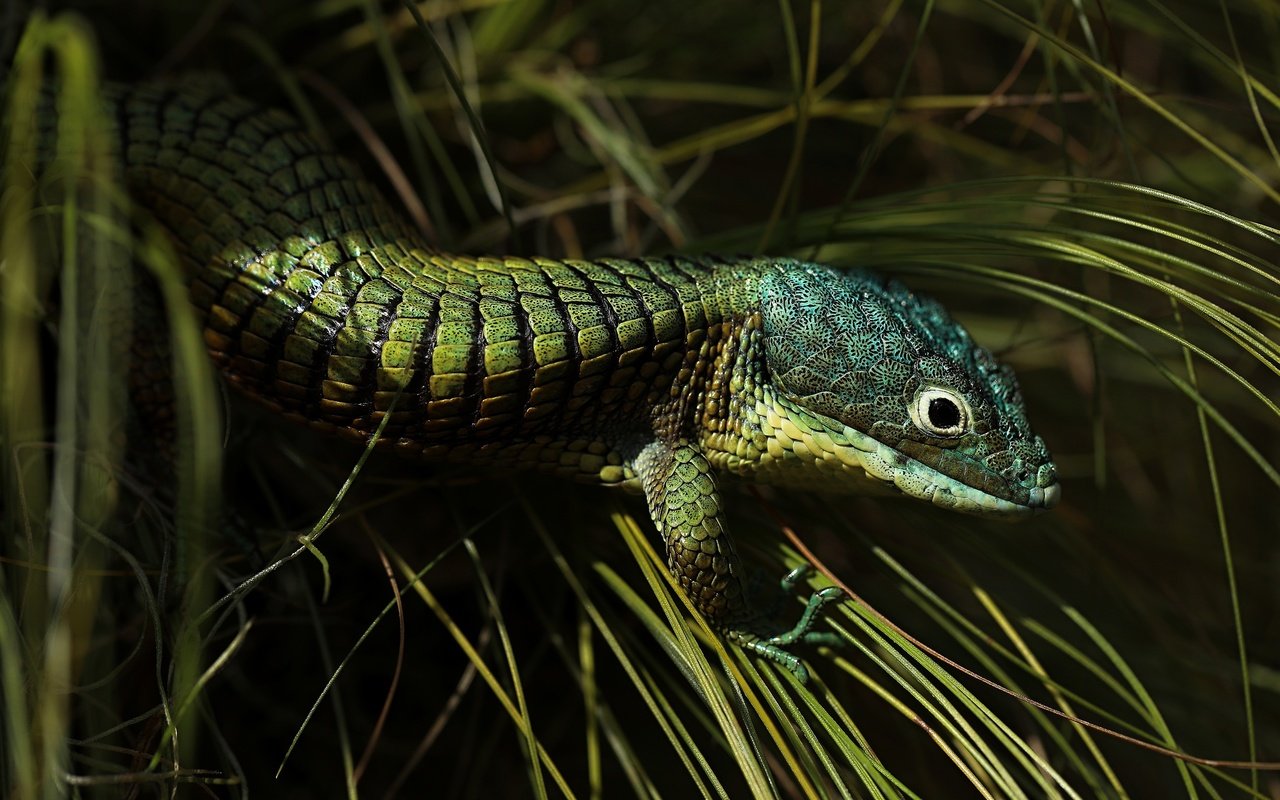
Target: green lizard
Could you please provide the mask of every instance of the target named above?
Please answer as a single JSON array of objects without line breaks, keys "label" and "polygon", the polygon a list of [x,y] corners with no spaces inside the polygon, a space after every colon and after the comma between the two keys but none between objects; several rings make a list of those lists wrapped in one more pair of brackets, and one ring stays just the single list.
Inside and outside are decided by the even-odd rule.
[{"label": "green lizard", "polygon": [[388,415],[379,444],[418,457],[542,469],[585,481],[641,489],[665,546],[670,570],[697,609],[732,640],[806,675],[788,644],[822,638],[808,628],[830,591],[816,594],[796,627],[773,636],[744,594],[743,567],[725,527],[719,483],[726,477],[846,492],[885,487],[959,511],[1024,516],[1055,505],[1060,489],[1044,442],[1031,432],[1015,378],[934,303],[878,276],[784,259],[684,257],[580,260],[445,255],[430,248],[350,162],[321,148],[292,117],[200,85],[151,84],[106,90],[131,198],[168,229],[190,271],[191,299],[202,316],[207,349],[229,382],[285,416],[365,442]]}]

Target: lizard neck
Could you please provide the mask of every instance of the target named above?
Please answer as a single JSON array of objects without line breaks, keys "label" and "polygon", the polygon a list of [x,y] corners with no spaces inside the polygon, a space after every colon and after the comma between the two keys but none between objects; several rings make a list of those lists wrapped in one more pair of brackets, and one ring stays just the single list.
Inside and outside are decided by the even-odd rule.
[{"label": "lizard neck", "polygon": [[764,259],[738,259],[726,261],[695,275],[683,308],[687,333],[682,359],[671,381],[668,396],[653,405],[651,413],[652,432],[657,438],[671,442],[682,441],[705,443],[709,437],[723,433],[740,398],[735,395],[743,389],[746,372],[758,373],[764,366],[760,337],[762,327],[760,278],[775,267]]}]

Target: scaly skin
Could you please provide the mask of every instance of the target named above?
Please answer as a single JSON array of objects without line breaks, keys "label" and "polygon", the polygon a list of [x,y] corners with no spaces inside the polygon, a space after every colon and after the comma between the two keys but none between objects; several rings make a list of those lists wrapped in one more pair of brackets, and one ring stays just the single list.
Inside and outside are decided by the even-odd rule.
[{"label": "scaly skin", "polygon": [[741,565],[725,527],[718,482],[725,475],[843,491],[889,486],[944,507],[1017,516],[1053,506],[1059,491],[1045,444],[1029,429],[1015,379],[934,303],[881,278],[783,259],[648,258],[583,261],[463,257],[433,252],[349,162],[320,148],[293,118],[204,86],[154,84],[108,90],[131,196],[170,230],[191,272],[191,299],[203,316],[208,351],[231,384],[285,415],[364,442],[390,413],[380,444],[421,457],[544,469],[587,481],[642,489],[666,546],[670,570],[701,613],[737,641],[806,675],[786,645],[814,637],[808,624],[829,594],[815,595],[800,625],[779,636],[768,636],[746,597]]}]

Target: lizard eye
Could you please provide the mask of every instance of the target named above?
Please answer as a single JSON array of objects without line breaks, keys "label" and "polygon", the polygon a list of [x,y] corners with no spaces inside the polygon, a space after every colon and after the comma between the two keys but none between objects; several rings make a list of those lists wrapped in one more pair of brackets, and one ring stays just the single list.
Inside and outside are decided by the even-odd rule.
[{"label": "lizard eye", "polygon": [[968,429],[971,415],[967,403],[954,391],[938,387],[927,387],[918,391],[910,410],[911,417],[916,426],[926,433],[934,436],[950,438],[960,436]]}]

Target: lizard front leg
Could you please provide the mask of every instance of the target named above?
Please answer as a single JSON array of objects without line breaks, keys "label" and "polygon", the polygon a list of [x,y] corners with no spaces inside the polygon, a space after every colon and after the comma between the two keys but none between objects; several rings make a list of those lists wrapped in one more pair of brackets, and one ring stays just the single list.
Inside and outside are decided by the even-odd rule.
[{"label": "lizard front leg", "polygon": [[831,643],[831,635],[810,630],[822,606],[841,595],[834,587],[815,592],[796,626],[775,636],[765,632],[766,618],[751,607],[745,592],[744,569],[723,522],[722,505],[711,464],[698,446],[686,441],[673,442],[655,441],[644,447],[634,461],[652,516],[665,545],[669,570],[696,609],[733,642],[789,668],[803,683],[809,674],[798,658],[783,649],[796,642]]}]

